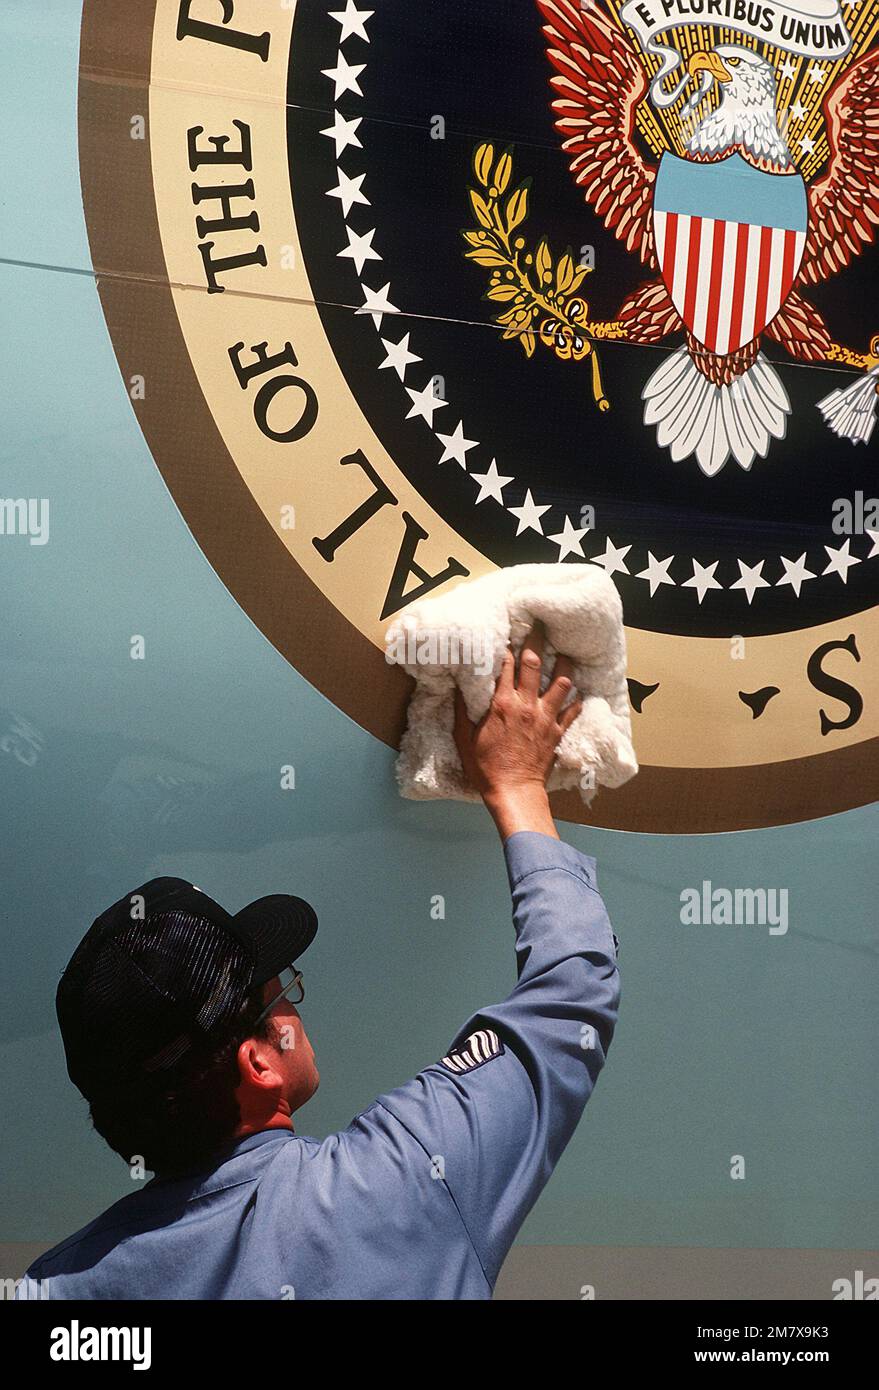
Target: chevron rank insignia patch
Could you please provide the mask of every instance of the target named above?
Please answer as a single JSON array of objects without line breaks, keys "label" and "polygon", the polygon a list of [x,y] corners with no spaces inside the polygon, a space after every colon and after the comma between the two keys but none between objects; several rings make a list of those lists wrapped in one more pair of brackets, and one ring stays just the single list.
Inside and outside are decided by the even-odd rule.
[{"label": "chevron rank insignia patch", "polygon": [[449,1054],[442,1058],[442,1064],[453,1073],[460,1074],[472,1071],[486,1063],[504,1054],[505,1049],[496,1033],[488,1029],[481,1029],[473,1032],[457,1047],[451,1049]]}]

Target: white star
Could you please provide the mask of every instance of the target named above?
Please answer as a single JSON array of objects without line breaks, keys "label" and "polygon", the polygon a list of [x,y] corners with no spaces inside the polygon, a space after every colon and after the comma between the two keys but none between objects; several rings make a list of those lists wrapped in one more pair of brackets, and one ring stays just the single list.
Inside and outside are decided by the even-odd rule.
[{"label": "white star", "polygon": [[329,12],[331,17],[341,24],[340,44],[353,34],[369,43],[369,37],[365,30],[365,23],[376,12],[372,11],[359,11],[356,7],[354,0],[347,0],[345,12]]},{"label": "white star", "polygon": [[338,168],[340,182],[336,187],[328,191],[328,196],[339,198],[342,204],[343,215],[346,219],[355,203],[369,205],[369,201],[362,192],[362,184],[366,174],[362,173],[354,178],[349,177],[344,171]]},{"label": "white star", "polygon": [[357,79],[360,73],[364,71],[366,64],[354,65],[349,64],[343,54],[339,51],[338,58],[338,64],[336,68],[321,70],[322,74],[331,79],[335,85],[334,97],[337,102],[339,97],[349,91],[359,96],[363,95]]},{"label": "white star", "polygon": [[668,567],[675,557],[672,555],[661,561],[655,558],[651,551],[648,551],[648,566],[636,576],[649,581],[651,598],[660,586],[666,584],[674,586],[675,582],[668,573]]},{"label": "white star", "polygon": [[840,548],[824,547],[829,558],[829,562],[822,574],[837,573],[843,581],[847,583],[848,568],[861,562],[858,558],[849,555],[850,540],[848,538]]},{"label": "white star", "polygon": [[630,572],[625,562],[625,558],[631,549],[631,544],[622,548],[617,548],[608,537],[604,554],[592,557],[592,562],[602,565],[610,577],[618,571],[629,576]]},{"label": "white star", "polygon": [[758,588],[769,587],[768,581],[763,578],[762,569],[765,561],[761,560],[754,566],[748,566],[739,559],[737,562],[740,569],[740,577],[730,585],[730,589],[744,589],[748,601],[751,605],[755,593]]},{"label": "white star", "polygon": [[445,435],[437,432],[437,437],[444,445],[444,451],[439,461],[440,464],[450,460],[455,460],[462,468],[466,469],[466,452],[477,446],[478,441],[471,441],[465,438],[463,432],[463,422],[459,421],[455,431],[450,435]]},{"label": "white star", "polygon": [[433,415],[437,409],[445,406],[449,403],[434,393],[434,379],[431,378],[423,390],[417,391],[410,387],[406,388],[413,404],[406,417],[408,419],[419,417],[424,419],[432,428],[433,424]]},{"label": "white star", "polygon": [[321,134],[335,140],[336,148],[336,160],[349,145],[362,149],[362,143],[355,133],[361,122],[363,117],[345,119],[337,109],[334,114],[334,123],[332,127],[322,130]]},{"label": "white star", "polygon": [[390,286],[390,281],[381,290],[375,291],[365,285],[361,286],[364,291],[365,298],[363,307],[356,309],[357,314],[371,314],[376,328],[380,329],[383,313],[399,313],[399,309],[391,304],[387,297]]},{"label": "white star", "polygon": [[380,369],[394,367],[401,381],[404,381],[407,368],[413,363],[424,360],[417,355],[409,351],[409,341],[410,335],[408,332],[400,342],[395,344],[384,338],[380,339],[387,351],[386,359],[380,364]]},{"label": "white star", "polygon": [[545,534],[540,520],[541,516],[550,509],[551,504],[538,507],[534,502],[530,488],[526,493],[525,503],[518,507],[508,506],[507,510],[518,518],[517,536],[527,529],[533,529],[541,535]]},{"label": "white star", "polygon": [[714,574],[719,562],[715,561],[708,567],[701,565],[694,557],[693,562],[693,574],[691,578],[683,582],[683,587],[694,587],[697,591],[698,603],[702,603],[705,593],[710,589],[722,589],[722,585],[715,579]]},{"label": "white star", "polygon": [[816,143],[812,137],[808,136],[800,137],[799,144],[802,153],[808,155],[812,153],[816,147]]},{"label": "white star", "polygon": [[471,475],[480,485],[479,495],[476,499],[477,505],[490,497],[503,505],[502,491],[505,486],[514,481],[514,477],[507,477],[499,475],[495,459],[492,460],[487,472],[482,474],[472,473]]},{"label": "white star", "polygon": [[790,584],[793,588],[796,596],[799,597],[803,582],[816,577],[814,573],[808,570],[805,565],[806,553],[804,552],[797,561],[792,561],[783,556],[779,557],[785,568],[784,574],[776,583],[776,587]]},{"label": "white star", "polygon": [[349,246],[338,253],[339,258],[349,258],[354,261],[358,276],[362,275],[364,265],[367,260],[382,261],[382,257],[372,246],[372,239],[375,234],[375,228],[361,235],[354,232],[350,226],[346,226]]},{"label": "white star", "polygon": [[547,538],[560,547],[559,562],[565,559],[568,554],[576,554],[585,559],[581,544],[582,538],[587,532],[589,528],[578,529],[574,527],[569,517],[566,514],[562,532],[551,535]]},{"label": "white star", "polygon": [[871,538],[872,546],[869,555],[865,558],[869,559],[875,557],[879,552],[879,531],[872,530],[871,528],[865,528],[865,533]]},{"label": "white star", "polygon": [[791,81],[794,80],[796,71],[790,59],[786,59],[778,71],[781,78]]},{"label": "white star", "polygon": [[808,77],[808,81],[822,85],[827,74],[814,63],[809,66]]},{"label": "white star", "polygon": [[790,114],[792,119],[800,121],[805,119],[807,114],[806,108],[802,104],[802,103],[798,101],[790,106]]}]

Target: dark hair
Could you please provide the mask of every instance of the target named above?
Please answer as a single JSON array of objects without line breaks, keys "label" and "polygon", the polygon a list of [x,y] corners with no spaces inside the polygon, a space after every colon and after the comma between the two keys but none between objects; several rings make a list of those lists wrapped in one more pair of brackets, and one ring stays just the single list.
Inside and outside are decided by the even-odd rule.
[{"label": "dark hair", "polygon": [[272,1025],[270,1018],[255,1022],[264,1006],[260,997],[250,999],[238,1018],[233,1034],[194,1071],[147,1097],[122,1092],[90,1100],[90,1114],[95,1130],[129,1164],[139,1155],[148,1170],[162,1177],[198,1172],[225,1142],[230,1141],[241,1116],[235,1093],[240,1081],[236,1051],[247,1037],[269,1038]]}]

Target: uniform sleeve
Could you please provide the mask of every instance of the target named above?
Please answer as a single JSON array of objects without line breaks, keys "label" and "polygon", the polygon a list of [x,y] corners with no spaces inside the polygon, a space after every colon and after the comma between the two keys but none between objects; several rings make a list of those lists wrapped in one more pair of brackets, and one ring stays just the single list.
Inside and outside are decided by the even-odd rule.
[{"label": "uniform sleeve", "polygon": [[518,982],[505,1002],[483,1009],[460,1030],[444,1059],[378,1101],[422,1144],[447,1187],[492,1285],[510,1246],[573,1133],[603,1065],[613,1035],[619,1003],[617,944],[596,884],[595,861],[554,838],[534,832],[516,832],[504,845],[513,903]]}]

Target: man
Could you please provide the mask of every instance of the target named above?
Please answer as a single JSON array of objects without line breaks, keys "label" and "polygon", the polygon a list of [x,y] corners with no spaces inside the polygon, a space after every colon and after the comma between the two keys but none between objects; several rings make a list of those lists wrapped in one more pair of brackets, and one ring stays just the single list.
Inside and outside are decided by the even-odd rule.
[{"label": "man", "polygon": [[320,1141],[295,1135],[291,1117],[318,1087],[318,1070],[296,1005],[303,997],[302,975],[294,966],[318,928],[314,911],[298,897],[265,897],[233,917],[182,879],[156,879],[102,914],[76,950],[59,985],[57,1007],[70,1075],[89,1101],[95,1127],[128,1162],[142,1162],[157,1177],[35,1262],[16,1296],[100,1299],[488,1299],[511,1243],[574,1131],[604,1061],[613,1034],[619,999],[616,942],[596,886],[595,862],[559,841],[544,787],[557,743],[580,707],[569,702],[571,664],[561,656],[545,694],[540,695],[541,637],[535,629],[523,646],[517,679],[512,653],[507,655],[491,707],[475,727],[458,698],[455,737],[465,770],[495,821],[503,843],[512,894],[519,978],[509,998],[469,1019],[443,1058],[363,1111],[346,1130]]}]

